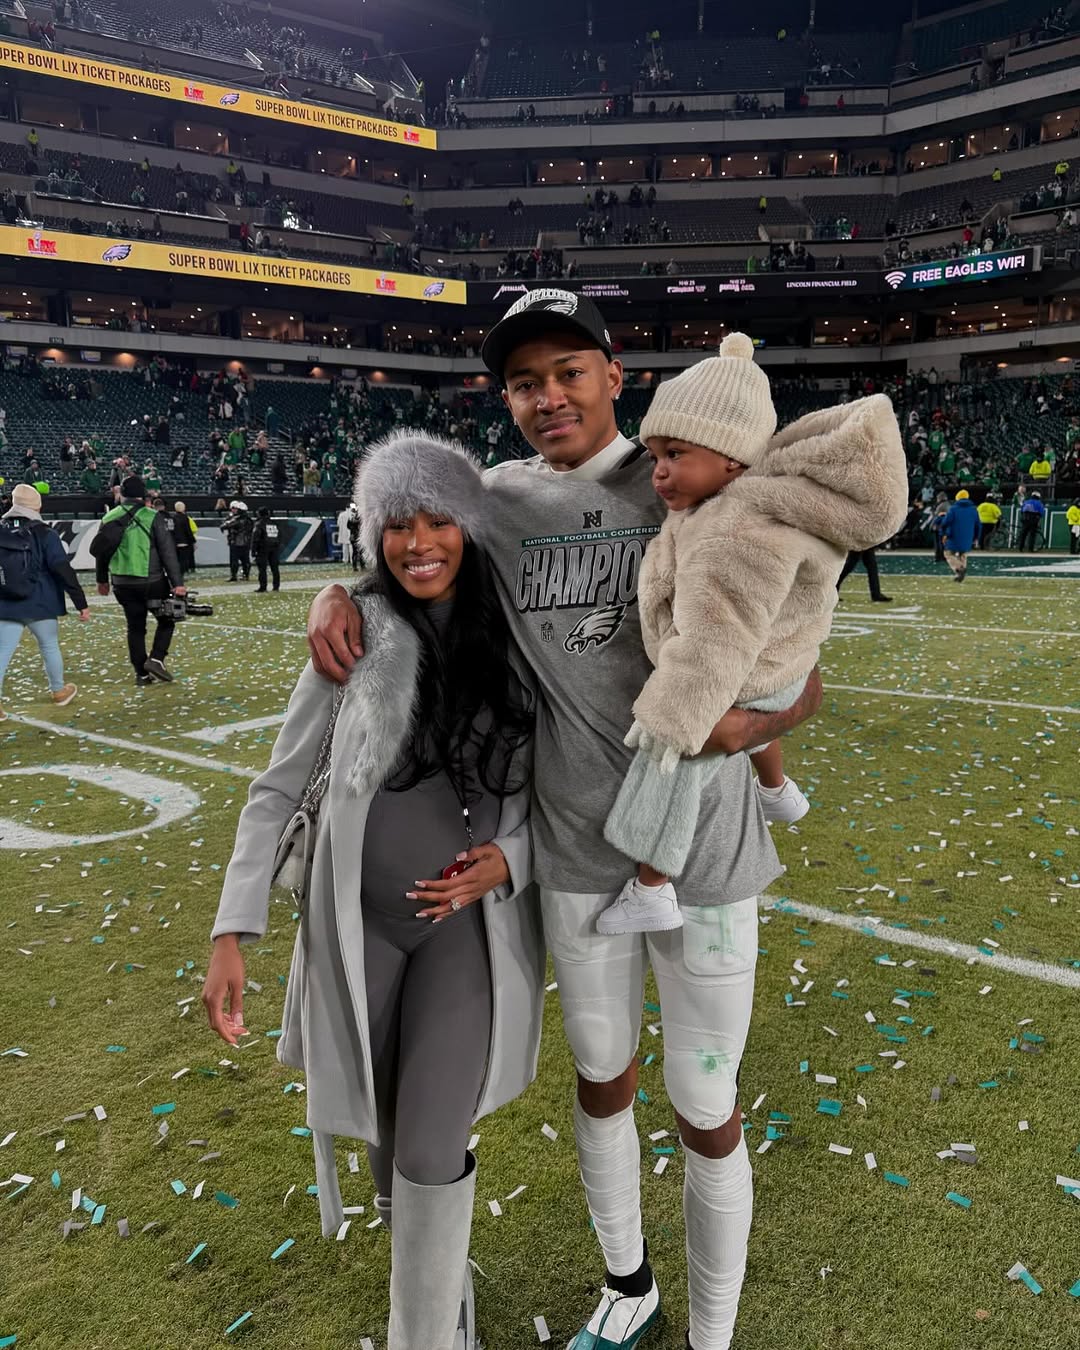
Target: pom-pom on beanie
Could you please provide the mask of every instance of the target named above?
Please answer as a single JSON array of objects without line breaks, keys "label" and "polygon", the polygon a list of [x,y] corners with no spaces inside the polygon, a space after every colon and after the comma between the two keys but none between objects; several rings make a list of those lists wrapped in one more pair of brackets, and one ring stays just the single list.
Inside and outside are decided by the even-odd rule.
[{"label": "pom-pom on beanie", "polygon": [[659,385],[639,432],[644,442],[653,437],[665,437],[706,447],[749,466],[759,460],[777,426],[767,375],[754,362],[753,341],[744,333],[734,332],[724,337],[716,357],[709,358]]}]

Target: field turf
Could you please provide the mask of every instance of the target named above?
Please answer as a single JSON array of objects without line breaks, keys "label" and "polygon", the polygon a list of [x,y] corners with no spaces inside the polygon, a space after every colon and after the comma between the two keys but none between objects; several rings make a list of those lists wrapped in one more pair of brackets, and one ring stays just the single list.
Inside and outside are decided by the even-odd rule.
[{"label": "field turf", "polygon": [[[978,560],[962,587],[918,559],[884,559],[891,606],[869,604],[861,573],[851,577],[822,661],[826,706],[786,742],[786,766],[814,803],[807,819],[776,837],[787,871],[763,906],[755,1016],[741,1081],[756,1183],[756,1216],[734,1350],[1073,1350],[1080,1342],[1080,1198],[1066,1182],[1080,1176],[1080,923],[1080,662],[1077,657],[1080,574],[1015,572],[1020,559]],[[317,576],[293,569],[281,595],[258,596],[207,574],[217,614],[184,624],[174,647],[175,684],[136,691],[127,672],[120,613],[110,599],[87,626],[61,625],[68,674],[81,693],[65,710],[48,704],[36,651],[26,636],[6,681],[0,748],[0,1056],[0,1183],[0,1255],[0,1343],[45,1350],[191,1350],[222,1345],[385,1348],[389,1235],[375,1226],[364,1159],[349,1173],[350,1142],[338,1141],[345,1205],[365,1205],[342,1242],[320,1240],[302,1093],[273,1056],[294,929],[289,905],[276,906],[267,939],[249,952],[248,1043],[235,1052],[210,1036],[199,1001],[216,898],[249,779],[267,761],[276,726],[237,727],[278,716],[305,658],[302,623]],[[474,1236],[479,1324],[487,1350],[537,1346],[533,1317],[543,1315],[560,1350],[591,1311],[603,1272],[577,1176],[572,1129],[572,1067],[550,991],[540,1078],[518,1102],[478,1125],[480,1168]],[[674,1126],[662,1086],[663,1029],[658,1010],[644,1009],[639,1123],[647,1236],[665,1300],[666,1321],[641,1350],[682,1350],[686,1315],[680,1153],[648,1135]],[[1019,1261],[1035,1287],[1006,1274]]]}]

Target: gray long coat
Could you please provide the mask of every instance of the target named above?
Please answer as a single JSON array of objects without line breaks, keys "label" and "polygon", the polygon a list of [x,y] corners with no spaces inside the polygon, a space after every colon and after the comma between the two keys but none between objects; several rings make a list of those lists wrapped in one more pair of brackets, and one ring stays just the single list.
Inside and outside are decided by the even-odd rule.
[{"label": "gray long coat", "polygon": [[[306,1073],[307,1124],[313,1130],[322,1233],[332,1236],[344,1218],[331,1136],[337,1134],[378,1143],[364,969],[364,937],[360,898],[365,823],[372,797],[394,768],[410,726],[419,665],[419,642],[414,632],[377,596],[363,599],[365,656],[355,667],[344,696],[334,736],[329,784],[320,814],[307,919],[294,947],[277,1056],[282,1063]],[[486,1073],[476,1109],[477,1119],[518,1096],[535,1078],[541,1030],[544,981],[544,947],[531,870],[527,789],[504,798],[495,842],[506,856],[511,882],[484,896],[483,905],[493,982],[493,1015]],[[312,768],[332,707],[334,685],[316,674],[309,663],[297,683],[267,769],[252,783],[226,876],[212,936],[236,932],[244,942],[260,939],[267,930],[272,867],[278,838],[294,812]],[[529,746],[510,768],[516,781],[528,773]],[[446,1035],[454,1036],[453,1009],[448,1009]]]}]

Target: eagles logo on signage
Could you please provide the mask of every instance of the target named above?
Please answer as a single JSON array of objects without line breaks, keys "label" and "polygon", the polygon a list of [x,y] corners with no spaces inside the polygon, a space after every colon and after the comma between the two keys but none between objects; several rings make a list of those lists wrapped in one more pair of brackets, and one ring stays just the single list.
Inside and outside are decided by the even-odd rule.
[{"label": "eagles logo on signage", "polygon": [[425,288],[423,294],[424,298],[434,298],[442,294],[445,289],[445,281],[436,281],[428,284]]},{"label": "eagles logo on signage", "polygon": [[222,95],[219,100],[220,106],[232,106],[238,104],[240,99],[240,93],[231,91]]},{"label": "eagles logo on signage", "polygon": [[119,262],[128,258],[132,251],[133,246],[128,243],[117,243],[106,249],[102,254],[102,261],[107,262]]},{"label": "eagles logo on signage", "polygon": [[592,648],[597,648],[607,644],[618,632],[622,625],[626,611],[626,605],[616,604],[593,610],[582,618],[567,635],[563,644],[566,651],[573,654],[584,654]]}]

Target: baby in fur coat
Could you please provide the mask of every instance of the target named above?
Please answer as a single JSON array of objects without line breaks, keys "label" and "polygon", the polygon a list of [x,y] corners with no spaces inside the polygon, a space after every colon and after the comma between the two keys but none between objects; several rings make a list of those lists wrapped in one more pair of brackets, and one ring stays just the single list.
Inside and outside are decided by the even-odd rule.
[{"label": "baby in fur coat", "polygon": [[767,377],[753,362],[753,343],[745,334],[731,333],[718,354],[659,386],[640,432],[654,462],[654,484],[670,513],[644,558],[638,594],[643,641],[655,669],[635,703],[627,743],[639,749],[604,829],[607,840],[639,864],[639,872],[597,921],[602,934],[679,928],[682,920],[671,881],[683,870],[696,828],[702,783],[715,771],[718,756],[701,754],[716,723],[732,705],[775,712],[791,706],[801,693],[830,629],[838,576],[849,551],[871,548],[894,534],[906,517],[908,484],[901,438],[890,400],[881,394],[805,416],[778,433]]}]

